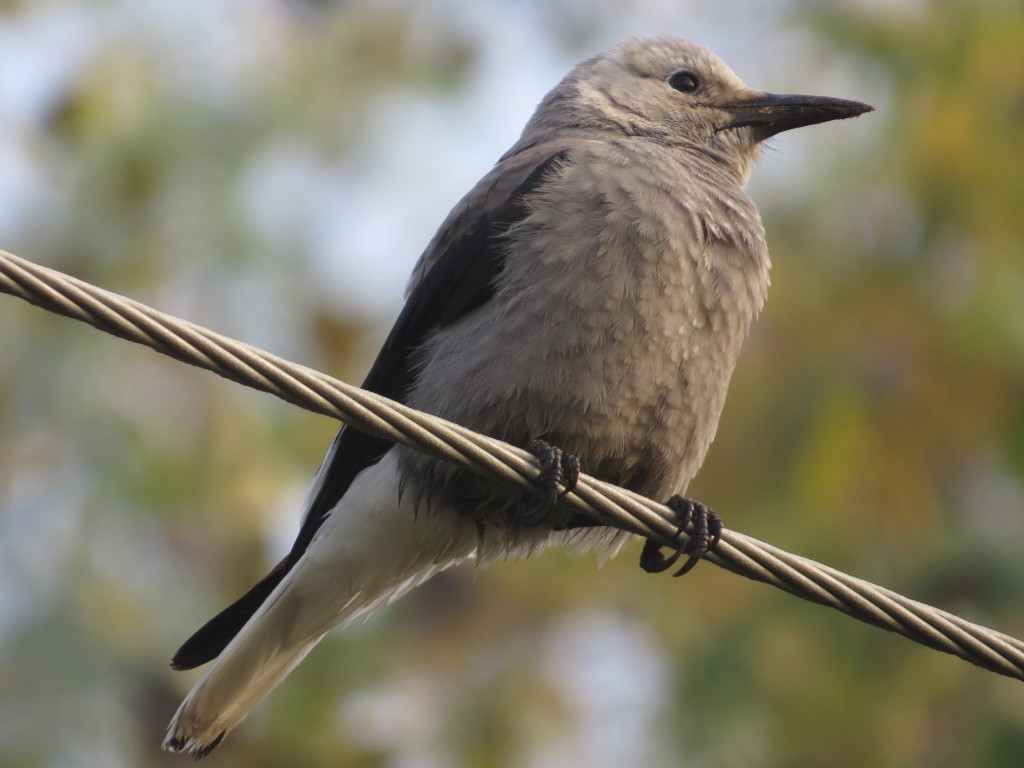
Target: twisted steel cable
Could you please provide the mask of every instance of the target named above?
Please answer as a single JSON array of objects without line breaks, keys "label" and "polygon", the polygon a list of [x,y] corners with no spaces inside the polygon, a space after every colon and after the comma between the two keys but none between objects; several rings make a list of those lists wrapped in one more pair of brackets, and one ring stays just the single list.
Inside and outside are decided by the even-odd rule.
[{"label": "twisted steel cable", "polygon": [[[529,491],[540,470],[535,459],[523,450],[421,412],[235,340],[0,250],[0,290],[40,307],[86,323],[115,336],[147,346],[175,359],[216,373],[224,378],[274,395],[299,407],[340,420],[354,427],[466,467],[496,481]],[[703,558],[725,569],[840,611],[856,619],[902,635],[921,644],[964,659],[993,672],[1024,680],[1024,642],[810,560],[781,550],[737,532],[726,529],[716,549]],[[678,532],[672,512],[666,506],[583,474],[576,488],[561,502],[604,523],[676,547],[688,540],[688,532]]]}]

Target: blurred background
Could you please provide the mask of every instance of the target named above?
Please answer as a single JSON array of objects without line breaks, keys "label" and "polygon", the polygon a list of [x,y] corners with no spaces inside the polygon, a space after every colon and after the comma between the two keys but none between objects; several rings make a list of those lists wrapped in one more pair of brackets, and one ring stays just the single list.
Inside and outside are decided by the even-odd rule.
[{"label": "blurred background", "polygon": [[[721,511],[729,526],[1020,637],[1024,633],[1024,6],[1017,0],[679,1],[647,0],[107,0],[0,1],[0,247],[358,384],[399,307],[407,273],[444,214],[515,139],[537,101],[577,61],[630,36],[672,33],[712,46],[753,87],[864,99],[878,113],[779,136],[756,170],[750,191],[764,214],[774,265],[772,295],[738,368],[717,441],[691,493]],[[1019,766],[1024,758],[1024,686],[704,564],[682,581],[640,572],[637,544],[605,566],[560,552],[480,570],[467,567],[445,574],[352,632],[331,635],[209,759],[209,765],[551,768],[558,766]],[[289,546],[304,493],[336,424],[0,295],[0,767],[185,766],[188,759],[158,751],[166,722],[199,673],[171,673],[168,658],[191,631],[252,584]]]}]

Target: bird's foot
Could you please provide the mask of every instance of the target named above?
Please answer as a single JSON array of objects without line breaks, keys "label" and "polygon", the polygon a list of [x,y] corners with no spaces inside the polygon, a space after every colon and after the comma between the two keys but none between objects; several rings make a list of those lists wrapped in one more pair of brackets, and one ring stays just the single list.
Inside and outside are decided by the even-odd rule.
[{"label": "bird's foot", "polygon": [[688,524],[693,523],[693,532],[688,543],[667,557],[663,556],[661,545],[650,539],[645,542],[640,558],[640,567],[648,573],[660,573],[672,567],[684,553],[689,556],[681,568],[673,574],[676,578],[690,571],[705,553],[714,549],[720,539],[724,528],[721,518],[715,511],[700,503],[676,494],[665,503],[675,513],[679,531],[683,531]]},{"label": "bird's foot", "polygon": [[550,520],[560,496],[567,494],[575,488],[580,475],[580,463],[577,457],[549,444],[542,440],[532,440],[525,450],[534,455],[541,464],[541,473],[536,480],[536,484],[541,494],[540,498],[532,497],[524,498],[518,509],[517,520],[525,526],[535,526]]}]

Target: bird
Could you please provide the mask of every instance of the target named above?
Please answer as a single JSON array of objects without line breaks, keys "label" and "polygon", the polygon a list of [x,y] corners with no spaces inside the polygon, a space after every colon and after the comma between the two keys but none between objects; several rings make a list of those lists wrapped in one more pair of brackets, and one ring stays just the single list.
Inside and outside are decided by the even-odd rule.
[{"label": "bird", "polygon": [[344,426],[335,437],[305,499],[299,532],[291,550],[263,580],[193,634],[171,659],[176,670],[213,662],[185,699],[168,727],[164,748],[203,757],[280,683],[329,630],[358,622],[451,565],[525,556],[551,545],[572,544],[614,555],[633,535],[558,509],[558,497],[572,487],[581,466],[589,474],[652,498],[670,498],[682,524],[693,516],[698,524],[698,543],[667,558],[649,541],[640,560],[646,571],[665,570],[681,554],[690,554],[684,571],[714,543],[722,528],[718,515],[681,497],[711,445],[743,341],[767,297],[770,262],[762,220],[744,188],[763,142],[781,131],[863,114],[873,107],[841,98],[767,93],[750,88],[710,49],[676,37],[630,40],[580,63],[543,98],[517,141],[446,217],[413,269],[403,307],[362,387],[512,444],[529,447],[543,465],[537,500],[485,480],[462,468]]}]

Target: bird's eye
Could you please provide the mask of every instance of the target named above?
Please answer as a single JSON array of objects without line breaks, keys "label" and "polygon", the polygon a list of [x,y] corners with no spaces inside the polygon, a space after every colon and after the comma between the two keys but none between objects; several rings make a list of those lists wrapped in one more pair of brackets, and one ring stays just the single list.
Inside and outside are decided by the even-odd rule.
[{"label": "bird's eye", "polygon": [[700,84],[698,79],[695,74],[689,71],[684,70],[675,73],[669,77],[667,83],[674,89],[686,93],[691,93],[697,90]]}]

